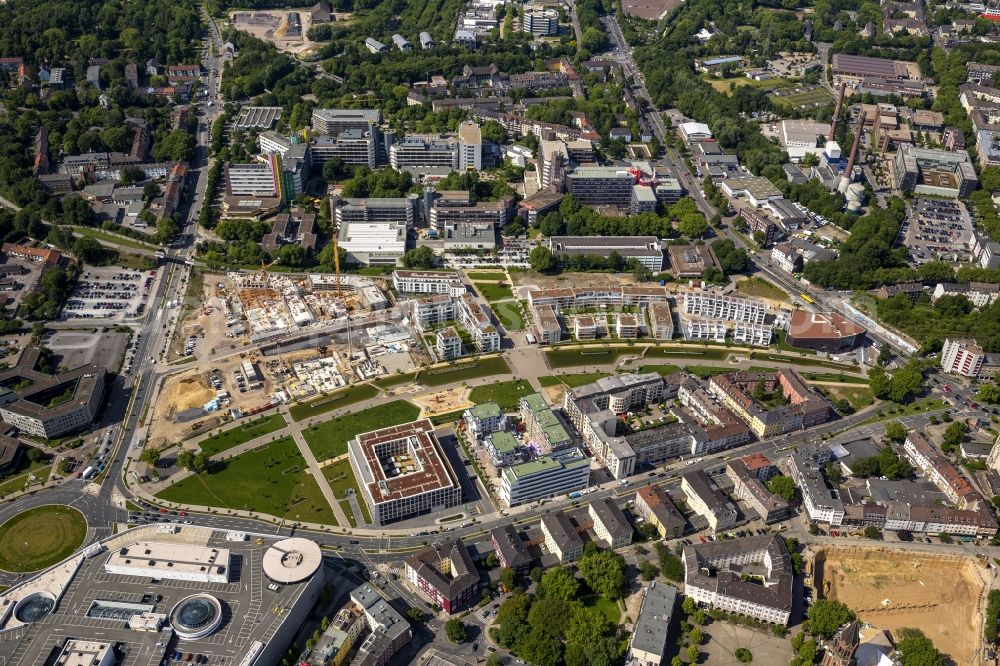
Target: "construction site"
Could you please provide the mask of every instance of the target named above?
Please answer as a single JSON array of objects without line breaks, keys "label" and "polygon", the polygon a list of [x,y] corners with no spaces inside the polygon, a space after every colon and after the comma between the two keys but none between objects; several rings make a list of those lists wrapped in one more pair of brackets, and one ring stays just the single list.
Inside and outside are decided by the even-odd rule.
[{"label": "construction site", "polygon": [[288,10],[274,9],[254,12],[240,11],[233,12],[230,19],[233,27],[272,44],[278,49],[301,57],[311,51],[315,45],[308,37],[309,30],[313,23],[312,15],[307,7],[296,10]]},{"label": "construction site", "polygon": [[986,592],[993,576],[983,563],[967,556],[922,554],[881,548],[838,548],[813,546],[810,557],[819,598],[837,599],[852,609],[859,619],[880,629],[894,631],[908,627],[917,627],[957,664],[980,664],[978,651],[981,641]]}]

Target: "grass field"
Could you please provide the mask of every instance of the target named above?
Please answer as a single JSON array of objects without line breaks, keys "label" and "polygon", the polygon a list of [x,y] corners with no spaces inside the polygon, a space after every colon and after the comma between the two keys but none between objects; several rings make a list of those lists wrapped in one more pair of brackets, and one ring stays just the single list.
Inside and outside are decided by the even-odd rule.
[{"label": "grass field", "polygon": [[874,396],[869,388],[860,386],[856,387],[834,386],[821,385],[818,388],[827,393],[831,400],[835,400],[846,399],[856,411],[874,403]]},{"label": "grass field", "polygon": [[489,282],[475,282],[475,287],[487,301],[491,302],[513,298],[513,293],[510,287],[505,285]]},{"label": "grass field", "polygon": [[640,367],[640,372],[643,373],[655,372],[663,376],[675,373],[681,371],[681,367],[674,365],[666,364],[664,365],[644,365]]},{"label": "grass field", "polygon": [[658,357],[667,358],[688,358],[695,359],[716,360],[721,361],[726,359],[732,352],[724,348],[712,348],[708,347],[701,349],[694,347],[650,347],[644,358],[654,358]]},{"label": "grass field", "polygon": [[316,458],[321,461],[346,454],[348,442],[358,434],[413,421],[419,414],[419,408],[412,404],[403,400],[398,400],[326,421],[302,430],[303,436]]},{"label": "grass field", "polygon": [[41,461],[33,462],[29,461],[27,455],[22,455],[15,469],[8,475],[4,477],[0,483],[0,498],[17,491],[23,490],[30,474],[34,474],[40,479],[47,479],[51,470],[51,466],[47,464],[47,461]]},{"label": "grass field", "polygon": [[292,437],[284,437],[266,446],[212,465],[208,472],[192,475],[170,486],[157,494],[158,498],[172,502],[260,512],[291,520],[336,525],[336,521],[317,483],[307,472],[306,464]]},{"label": "grass field", "polygon": [[511,381],[496,383],[483,386],[478,386],[472,389],[469,396],[470,401],[477,404],[492,401],[497,402],[503,411],[512,411],[516,409],[520,398],[534,392],[532,386],[526,380],[511,380]]},{"label": "grass field", "polygon": [[353,520],[353,510],[350,504],[347,491],[351,489],[358,498],[358,503],[367,522],[371,523],[371,517],[367,506],[361,497],[360,490],[349,460],[342,460],[327,466],[323,468],[323,473],[342,508],[355,527],[357,522]]},{"label": "grass field", "polygon": [[159,246],[151,242],[147,243],[130,237],[107,232],[103,230],[88,227],[74,226],[72,228],[74,233],[102,241],[136,249],[151,250],[159,249]]},{"label": "grass field", "polygon": [[748,86],[766,89],[774,88],[780,85],[784,81],[780,79],[774,79],[763,81],[757,81],[747,77],[740,76],[727,79],[720,79],[712,77],[705,77],[705,80],[717,91],[727,95],[731,94],[731,86],[741,87]]},{"label": "grass field", "polygon": [[803,111],[816,109],[833,103],[833,95],[820,85],[800,85],[795,93],[796,88],[786,88],[779,91],[772,91],[771,102],[779,106],[785,106],[795,110]]},{"label": "grass field", "polygon": [[763,298],[781,301],[788,301],[788,295],[783,291],[768,281],[758,277],[753,277],[746,280],[742,280],[736,284],[736,288],[740,293],[750,297]]},{"label": "grass field", "polygon": [[605,365],[614,363],[623,355],[627,353],[639,354],[642,350],[628,347],[596,347],[592,348],[567,348],[551,350],[545,352],[552,369],[585,365]]},{"label": "grass field", "polygon": [[506,330],[519,330],[524,328],[524,322],[519,308],[517,303],[513,301],[506,301],[493,304],[490,306],[494,313],[500,321]]},{"label": "grass field", "polygon": [[373,380],[372,384],[382,388],[389,388],[401,385],[413,381],[416,373],[414,372],[409,372],[407,373],[402,373],[389,375]]},{"label": "grass field", "polygon": [[616,602],[598,596],[584,600],[584,605],[592,607],[601,612],[611,624],[616,625],[619,623],[621,614],[620,608]]},{"label": "grass field", "polygon": [[684,370],[701,378],[704,379],[713,375],[729,373],[733,371],[732,368],[709,366],[701,366],[693,365],[691,366],[685,366]]},{"label": "grass field", "polygon": [[22,573],[36,571],[54,565],[69,556],[83,544],[87,530],[87,523],[82,513],[74,508],[58,505],[46,505],[23,511],[0,526],[0,570]]},{"label": "grass field", "polygon": [[313,401],[294,405],[288,410],[294,421],[299,421],[368,399],[375,397],[378,393],[378,389],[370,384],[358,384],[338,392]]},{"label": "grass field", "polygon": [[504,273],[499,271],[471,271],[466,273],[471,281],[506,281],[508,276]]},{"label": "grass field", "polygon": [[270,416],[247,422],[240,426],[212,436],[199,443],[201,450],[209,456],[213,456],[256,438],[276,431],[286,427],[287,423],[281,414],[274,414]]},{"label": "grass field", "polygon": [[821,367],[850,372],[856,372],[860,369],[855,365],[837,363],[816,359],[807,359],[771,353],[754,351],[750,355],[751,360],[762,360],[797,365]]},{"label": "grass field", "polygon": [[942,399],[927,399],[913,402],[903,406],[889,404],[888,408],[883,408],[875,415],[859,424],[858,426],[889,419],[893,419],[918,413],[940,409],[949,406]]},{"label": "grass field", "polygon": [[511,370],[503,358],[498,356],[485,358],[469,363],[463,363],[426,371],[420,374],[419,380],[423,385],[433,387],[493,375],[510,374]]},{"label": "grass field", "polygon": [[609,376],[609,373],[569,373],[571,374],[551,375],[539,377],[539,383],[544,387],[550,387],[559,385],[563,385],[572,388],[591,383],[601,378]]},{"label": "grass field", "polygon": [[817,373],[807,372],[802,374],[808,381],[817,381],[834,382],[860,384],[867,386],[869,382],[866,378],[853,375],[848,375],[837,373]]}]

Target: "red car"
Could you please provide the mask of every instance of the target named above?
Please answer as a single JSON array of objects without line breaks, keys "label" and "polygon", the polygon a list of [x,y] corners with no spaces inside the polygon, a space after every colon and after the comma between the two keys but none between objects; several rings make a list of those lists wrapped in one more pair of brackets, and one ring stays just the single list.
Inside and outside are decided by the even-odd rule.
[{"label": "red car", "polygon": [[705,543],[706,541],[704,537],[702,536],[703,537],[699,537],[701,543]]},{"label": "red car", "polygon": [[160,508],[159,511],[160,514],[164,514],[168,513],[168,510],[164,508]]},{"label": "red car", "polygon": [[947,393],[952,391],[950,385],[945,385],[942,387],[942,391]]},{"label": "red car", "polygon": [[839,537],[839,535],[838,531],[832,531],[832,535],[835,537]]}]

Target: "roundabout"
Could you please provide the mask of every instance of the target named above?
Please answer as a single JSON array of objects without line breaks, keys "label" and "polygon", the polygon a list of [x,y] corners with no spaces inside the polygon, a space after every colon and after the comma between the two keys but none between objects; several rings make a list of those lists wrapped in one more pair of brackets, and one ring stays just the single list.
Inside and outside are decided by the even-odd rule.
[{"label": "roundabout", "polygon": [[59,505],[45,505],[28,510],[15,516],[0,526],[0,569],[10,572],[23,573],[41,570],[60,562],[78,549],[84,542],[87,531],[87,523],[82,513],[71,507]]}]

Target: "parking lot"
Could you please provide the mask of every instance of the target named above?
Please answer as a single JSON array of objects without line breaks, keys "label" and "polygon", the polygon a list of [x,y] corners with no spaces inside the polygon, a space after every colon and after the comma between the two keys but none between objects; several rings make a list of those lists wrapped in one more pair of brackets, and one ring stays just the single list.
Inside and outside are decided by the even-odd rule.
[{"label": "parking lot", "polygon": [[157,271],[142,271],[110,267],[93,268],[81,276],[76,288],[64,307],[62,315],[63,319],[112,319],[118,321],[141,316],[145,313],[146,303],[156,278]]},{"label": "parking lot", "polygon": [[901,231],[911,254],[918,263],[923,263],[937,259],[960,262],[970,261],[973,241],[973,228],[972,221],[964,205],[958,201],[923,198],[917,198],[913,204],[911,214]]}]

